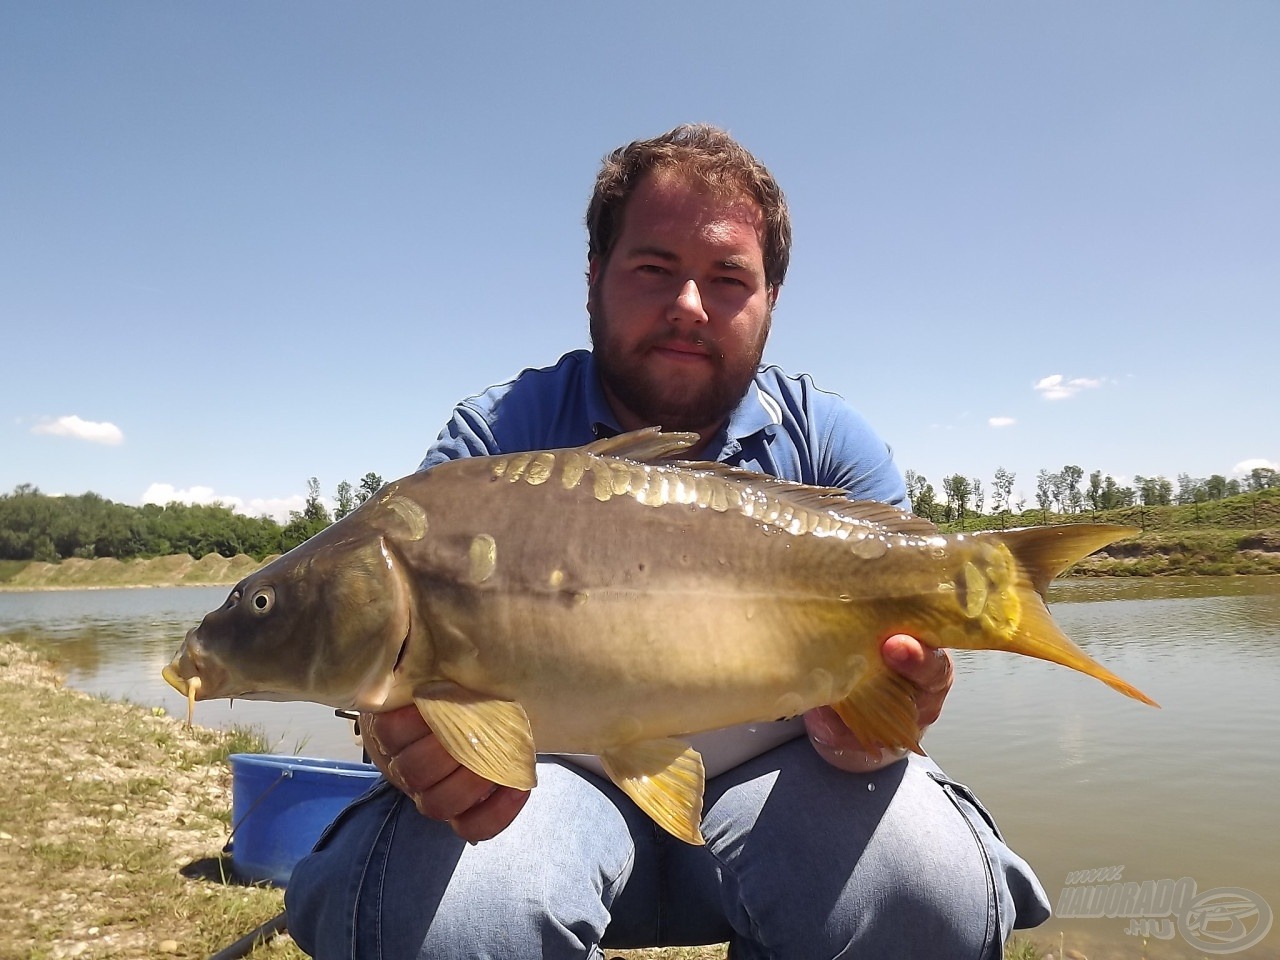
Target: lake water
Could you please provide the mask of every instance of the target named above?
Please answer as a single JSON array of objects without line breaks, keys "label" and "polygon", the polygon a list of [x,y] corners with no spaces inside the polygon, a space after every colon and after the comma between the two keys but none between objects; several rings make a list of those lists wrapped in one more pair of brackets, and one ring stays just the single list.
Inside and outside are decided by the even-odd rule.
[{"label": "lake water", "polygon": [[[1121,696],[1095,681],[1047,663],[989,652],[957,656],[958,678],[942,719],[926,736],[925,747],[952,776],[971,785],[994,815],[1010,844],[1033,865],[1060,912],[1030,936],[1061,957],[1060,946],[1093,960],[1104,958],[1280,957],[1280,922],[1259,942],[1237,950],[1280,904],[1280,763],[1274,742],[1280,726],[1280,577],[1135,580],[1073,580],[1055,584],[1051,598],[1055,619],[1081,646],[1163,705],[1158,711]],[[224,599],[228,588],[186,588],[0,593],[0,634],[45,646],[57,657],[71,685],[184,715],[187,704],[159,676],[188,628]],[[349,724],[316,705],[213,701],[197,705],[197,722],[209,726],[261,726],[278,752],[358,760]],[[1169,901],[1192,909],[1171,918]]]}]

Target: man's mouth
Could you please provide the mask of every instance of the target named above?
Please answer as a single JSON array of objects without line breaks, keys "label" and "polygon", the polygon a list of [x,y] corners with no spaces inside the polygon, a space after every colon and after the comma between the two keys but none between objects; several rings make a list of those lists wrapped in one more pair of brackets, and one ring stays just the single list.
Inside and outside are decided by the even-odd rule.
[{"label": "man's mouth", "polygon": [[710,360],[713,354],[704,341],[693,342],[684,340],[663,340],[651,346],[650,351],[654,353],[672,360],[689,362],[704,361]]}]

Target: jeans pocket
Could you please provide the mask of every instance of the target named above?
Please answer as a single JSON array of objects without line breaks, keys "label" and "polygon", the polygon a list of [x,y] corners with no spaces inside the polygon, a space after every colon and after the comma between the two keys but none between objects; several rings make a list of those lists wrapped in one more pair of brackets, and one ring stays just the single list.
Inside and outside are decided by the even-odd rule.
[{"label": "jeans pocket", "polygon": [[389,792],[396,793],[396,788],[383,778],[378,778],[369,789],[357,797],[344,807],[330,824],[324,829],[313,847],[313,852],[321,850],[326,846],[332,835],[353,817],[357,815],[362,808],[375,800],[384,796]]},{"label": "jeans pocket", "polygon": [[[941,772],[929,771],[928,776],[940,785],[970,822],[974,823],[971,816],[975,815],[983,821],[997,840],[1004,844],[1004,838],[990,813],[968,786],[952,779]],[[966,815],[966,806],[972,813]]]}]

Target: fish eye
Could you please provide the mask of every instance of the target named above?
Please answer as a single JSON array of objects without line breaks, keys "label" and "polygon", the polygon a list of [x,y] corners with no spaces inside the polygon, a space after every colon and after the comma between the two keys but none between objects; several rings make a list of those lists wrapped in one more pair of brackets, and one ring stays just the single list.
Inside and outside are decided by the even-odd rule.
[{"label": "fish eye", "polygon": [[275,597],[273,588],[269,587],[264,587],[254,592],[250,600],[252,612],[259,615],[264,615],[270,612],[274,605]]}]

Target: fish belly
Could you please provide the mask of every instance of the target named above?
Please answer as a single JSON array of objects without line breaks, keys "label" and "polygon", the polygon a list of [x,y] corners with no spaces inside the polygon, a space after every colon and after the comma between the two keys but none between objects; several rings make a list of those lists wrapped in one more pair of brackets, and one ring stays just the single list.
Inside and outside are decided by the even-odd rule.
[{"label": "fish belly", "polygon": [[[554,525],[525,516],[504,526],[494,517],[436,542],[419,600],[429,622],[434,675],[470,689],[519,701],[527,712],[539,751],[595,753],[616,744],[788,717],[839,699],[870,670],[878,669],[876,606],[857,602],[839,583],[853,575],[849,553],[837,544],[804,543],[804,538],[762,532],[756,523],[676,505],[664,515],[651,507],[596,503],[580,507],[599,516],[595,523],[575,522],[574,511],[556,511]],[[476,577],[471,546],[479,541],[486,556]]]}]

